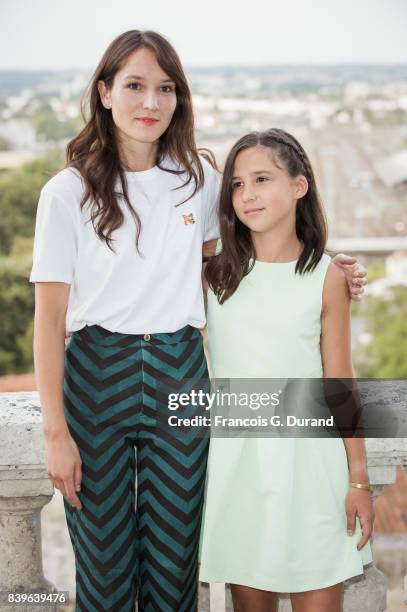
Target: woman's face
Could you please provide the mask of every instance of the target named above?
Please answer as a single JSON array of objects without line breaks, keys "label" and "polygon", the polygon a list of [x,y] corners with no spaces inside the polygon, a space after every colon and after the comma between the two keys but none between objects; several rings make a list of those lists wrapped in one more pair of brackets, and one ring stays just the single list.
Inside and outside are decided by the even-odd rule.
[{"label": "woman's face", "polygon": [[283,222],[295,223],[295,212],[297,200],[305,194],[308,186],[305,177],[301,176],[293,178],[288,175],[287,171],[276,166],[268,148],[259,145],[242,151],[236,156],[233,173],[232,184],[232,203],[236,214],[240,221],[251,230],[257,232],[266,232],[278,226]]},{"label": "woman's face", "polygon": [[150,144],[156,142],[169,126],[177,104],[176,85],[171,79],[161,68],[158,63],[154,52],[150,49],[142,47],[130,55],[125,63],[115,75],[111,89],[107,88],[103,80],[98,82],[98,87],[103,105],[111,110],[119,143],[126,148],[134,149],[137,143]]}]

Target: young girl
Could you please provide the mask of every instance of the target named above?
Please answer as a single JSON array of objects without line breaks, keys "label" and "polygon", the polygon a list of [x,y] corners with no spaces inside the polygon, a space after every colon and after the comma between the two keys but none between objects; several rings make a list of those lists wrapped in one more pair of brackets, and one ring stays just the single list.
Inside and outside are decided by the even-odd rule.
[{"label": "young girl", "polygon": [[[206,276],[209,287],[207,313],[210,358],[214,378],[352,378],[349,303],[344,275],[325,254],[326,236],[325,220],[309,159],[297,140],[282,130],[271,129],[242,137],[232,149],[226,161],[220,200],[220,227],[222,250],[207,265]],[[215,436],[211,441],[205,509],[202,535],[200,581],[231,583],[235,612],[271,612],[276,609],[276,592],[290,592],[294,612],[339,612],[341,608],[342,584],[344,580],[363,572],[363,565],[373,560],[369,540],[372,530],[373,512],[363,439],[341,438],[247,438],[223,439]]]}]

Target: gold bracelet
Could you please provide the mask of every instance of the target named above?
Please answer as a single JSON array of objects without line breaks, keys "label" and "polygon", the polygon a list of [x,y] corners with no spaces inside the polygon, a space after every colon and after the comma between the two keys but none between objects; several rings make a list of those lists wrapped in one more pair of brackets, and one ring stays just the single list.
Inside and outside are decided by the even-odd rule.
[{"label": "gold bracelet", "polygon": [[370,484],[365,484],[350,482],[350,486],[356,488],[365,490],[369,490],[371,492],[374,490]]}]

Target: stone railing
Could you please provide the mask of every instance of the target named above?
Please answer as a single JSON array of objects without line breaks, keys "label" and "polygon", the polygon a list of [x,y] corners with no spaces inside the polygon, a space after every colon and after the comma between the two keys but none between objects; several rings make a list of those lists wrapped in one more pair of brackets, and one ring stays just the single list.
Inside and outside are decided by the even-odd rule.
[{"label": "stone railing", "polygon": [[[0,398],[0,591],[33,591],[51,594],[56,589],[44,578],[42,566],[41,533],[40,511],[52,498],[54,492],[44,467],[44,448],[42,435],[41,414],[37,393],[1,393]],[[52,610],[57,608],[48,605],[41,608],[37,606],[28,606],[24,608],[27,612],[39,610]],[[9,612],[11,608],[0,604],[0,611]]]},{"label": "stone railing", "polygon": [[[53,488],[47,476],[44,466],[44,449],[39,401],[37,393],[2,393],[0,400],[0,591],[39,591],[51,594],[56,588],[44,578],[42,567],[40,512],[53,496]],[[380,439],[366,439],[369,474],[376,498],[388,484],[395,482],[396,466],[407,465],[407,439],[388,438]],[[373,564],[366,568],[364,577],[359,577],[346,581],[344,604],[344,612],[383,612],[386,608],[386,578]],[[213,585],[209,591],[202,586],[200,593],[200,611],[223,612],[231,610],[230,594],[224,585]],[[289,612],[291,608],[289,596],[280,596],[279,612]],[[55,610],[50,606],[36,607],[25,606],[24,611]],[[0,612],[8,612],[10,607],[0,605]]]}]

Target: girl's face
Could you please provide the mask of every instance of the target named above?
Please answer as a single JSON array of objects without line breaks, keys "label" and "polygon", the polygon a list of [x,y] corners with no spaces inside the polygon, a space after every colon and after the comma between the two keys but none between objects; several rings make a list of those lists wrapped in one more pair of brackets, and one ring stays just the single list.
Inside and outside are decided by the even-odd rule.
[{"label": "girl's face", "polygon": [[287,171],[276,166],[272,159],[271,151],[266,147],[260,145],[243,150],[236,156],[232,181],[232,201],[235,212],[240,221],[252,231],[257,232],[267,232],[286,221],[292,221],[295,229],[295,213],[297,200],[304,196],[309,186],[304,176],[290,177]]},{"label": "girl's face", "polygon": [[142,47],[130,55],[126,62],[116,74],[111,88],[107,88],[104,81],[99,81],[98,87],[102,102],[104,106],[111,109],[113,120],[115,124],[119,141],[122,145],[134,148],[135,143],[150,144],[156,142],[170,125],[177,104],[176,85],[161,68],[152,49]]}]

